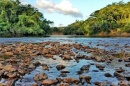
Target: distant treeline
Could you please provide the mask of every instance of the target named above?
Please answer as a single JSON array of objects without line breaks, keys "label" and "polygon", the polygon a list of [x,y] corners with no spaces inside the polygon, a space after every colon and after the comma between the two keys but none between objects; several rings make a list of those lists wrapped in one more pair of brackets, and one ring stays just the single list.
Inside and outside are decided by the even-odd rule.
[{"label": "distant treeline", "polygon": [[24,5],[18,0],[0,0],[0,36],[41,36],[50,35],[51,33],[52,32],[49,24],[52,24],[53,22],[48,20],[44,18],[43,14],[40,12],[39,12],[37,8],[35,8],[29,4]]},{"label": "distant treeline", "polygon": [[89,18],[84,21],[78,21],[78,20],[72,24],[71,24],[64,28],[64,29],[63,33],[67,35],[79,35],[96,36],[130,36],[130,2],[125,3],[121,1],[117,3],[113,3],[109,5],[108,5],[105,7],[92,13]]}]

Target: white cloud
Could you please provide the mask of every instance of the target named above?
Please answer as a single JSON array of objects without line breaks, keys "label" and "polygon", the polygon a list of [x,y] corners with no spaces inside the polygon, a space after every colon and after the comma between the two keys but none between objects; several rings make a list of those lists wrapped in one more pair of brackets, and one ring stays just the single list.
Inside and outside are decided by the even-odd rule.
[{"label": "white cloud", "polygon": [[67,0],[63,0],[58,4],[57,4],[53,2],[51,1],[53,0],[37,0],[36,3],[37,7],[45,11],[52,13],[53,12],[57,12],[61,14],[68,15],[70,15],[74,17],[78,17],[82,18],[83,16],[81,12],[76,8],[73,7],[71,3]]}]

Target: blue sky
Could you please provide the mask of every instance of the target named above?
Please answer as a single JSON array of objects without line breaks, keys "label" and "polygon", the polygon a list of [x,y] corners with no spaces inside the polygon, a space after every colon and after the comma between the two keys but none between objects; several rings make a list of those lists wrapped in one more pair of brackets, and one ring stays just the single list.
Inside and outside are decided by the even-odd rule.
[{"label": "blue sky", "polygon": [[[88,18],[91,13],[104,7],[109,4],[114,3],[112,2],[117,2],[122,1],[120,0],[21,0],[21,2],[25,4],[25,3],[30,4],[31,4],[39,9],[43,14],[45,18],[54,22],[54,25],[52,26],[66,26],[76,21],[77,20],[84,20]],[[122,0],[123,2],[127,2],[129,1],[130,3],[130,0]]]}]

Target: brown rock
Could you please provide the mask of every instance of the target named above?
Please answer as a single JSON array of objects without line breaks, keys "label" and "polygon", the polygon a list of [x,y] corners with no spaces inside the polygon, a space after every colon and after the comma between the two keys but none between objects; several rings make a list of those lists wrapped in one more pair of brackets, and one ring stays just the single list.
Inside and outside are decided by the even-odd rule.
[{"label": "brown rock", "polygon": [[34,79],[35,81],[39,81],[47,79],[48,77],[44,72],[43,74],[39,74],[35,75]]},{"label": "brown rock", "polygon": [[52,79],[48,79],[43,81],[43,85],[48,86],[50,86],[57,83],[59,81]]},{"label": "brown rock", "polygon": [[5,52],[5,55],[12,56],[13,56],[13,53],[11,52]]},{"label": "brown rock", "polygon": [[71,86],[67,83],[62,83],[58,86]]},{"label": "brown rock", "polygon": [[118,84],[118,86],[129,86],[128,82],[126,81],[119,81]]},{"label": "brown rock", "polygon": [[63,65],[58,65],[56,66],[57,70],[61,70],[65,68],[65,66]]}]

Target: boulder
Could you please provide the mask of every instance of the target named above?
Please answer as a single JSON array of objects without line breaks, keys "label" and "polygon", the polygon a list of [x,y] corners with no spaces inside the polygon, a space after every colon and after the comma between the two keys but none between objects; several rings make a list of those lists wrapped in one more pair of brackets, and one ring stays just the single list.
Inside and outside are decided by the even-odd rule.
[{"label": "boulder", "polygon": [[107,77],[111,77],[113,76],[109,73],[105,73],[104,76]]},{"label": "boulder", "polygon": [[71,86],[67,83],[62,83],[58,86]]},{"label": "boulder", "polygon": [[63,65],[58,65],[56,66],[57,70],[61,70],[65,68],[65,66]]},{"label": "boulder", "polygon": [[118,86],[130,86],[128,82],[126,81],[119,81],[118,84]]},{"label": "boulder", "polygon": [[42,73],[35,75],[34,79],[35,81],[39,81],[47,79],[48,77],[45,73],[41,74]]},{"label": "boulder", "polygon": [[43,81],[42,84],[46,86],[50,86],[56,84],[57,84],[58,81],[53,79],[47,79]]},{"label": "boulder", "polygon": [[41,65],[43,70],[49,70],[49,69],[48,65],[43,63],[42,65]]},{"label": "boulder", "polygon": [[67,55],[62,55],[63,60],[72,60],[71,56]]}]

